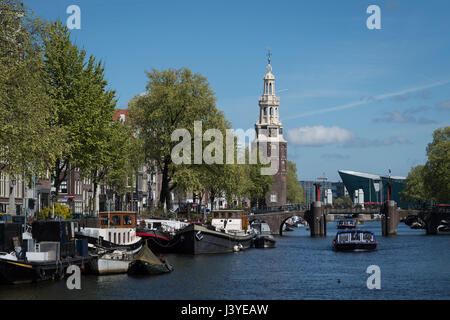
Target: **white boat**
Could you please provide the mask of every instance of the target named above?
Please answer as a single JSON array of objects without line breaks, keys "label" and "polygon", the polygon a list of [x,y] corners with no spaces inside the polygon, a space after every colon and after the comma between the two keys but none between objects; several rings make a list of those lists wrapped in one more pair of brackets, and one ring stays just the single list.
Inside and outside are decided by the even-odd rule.
[{"label": "white boat", "polygon": [[127,273],[130,262],[133,260],[135,253],[139,251],[142,247],[142,246],[137,250],[130,251],[122,250],[115,250],[111,252],[107,252],[101,251],[90,261],[89,266],[91,272],[98,275],[114,274]]}]

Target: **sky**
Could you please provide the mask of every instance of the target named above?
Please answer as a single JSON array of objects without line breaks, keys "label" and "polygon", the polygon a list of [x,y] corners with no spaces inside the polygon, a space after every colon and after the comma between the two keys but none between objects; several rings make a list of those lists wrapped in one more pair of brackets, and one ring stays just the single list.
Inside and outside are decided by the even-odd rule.
[{"label": "sky", "polygon": [[[390,168],[393,175],[406,177],[411,167],[426,162],[426,147],[435,129],[450,125],[450,0],[421,1],[413,0],[361,0],[231,1],[71,0],[29,0],[24,3],[47,21],[59,19],[65,23],[70,16],[66,11],[70,5],[78,5],[81,11],[81,29],[72,29],[72,41],[105,63],[106,76],[110,89],[116,90],[119,108],[125,108],[132,97],[145,91],[146,70],[186,67],[206,77],[216,95],[218,108],[224,112],[234,129],[253,129],[259,113],[258,98],[262,93],[268,48],[271,48],[273,73],[276,78],[276,88],[280,103],[279,112],[288,144],[288,159],[297,164],[299,180],[314,180],[325,175],[332,181],[339,181],[338,169],[385,175]],[[380,7],[381,29],[368,29],[366,22],[374,13],[366,10],[371,4]]]}]

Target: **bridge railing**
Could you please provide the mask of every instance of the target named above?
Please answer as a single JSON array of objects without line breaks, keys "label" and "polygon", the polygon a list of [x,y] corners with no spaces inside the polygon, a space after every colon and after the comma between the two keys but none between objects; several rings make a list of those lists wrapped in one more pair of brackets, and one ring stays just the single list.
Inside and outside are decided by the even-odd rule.
[{"label": "bridge railing", "polygon": [[306,205],[300,204],[289,204],[291,205],[277,206],[270,206],[259,208],[252,208],[250,209],[250,213],[257,214],[271,213],[278,212],[301,211],[305,211],[307,210]]}]

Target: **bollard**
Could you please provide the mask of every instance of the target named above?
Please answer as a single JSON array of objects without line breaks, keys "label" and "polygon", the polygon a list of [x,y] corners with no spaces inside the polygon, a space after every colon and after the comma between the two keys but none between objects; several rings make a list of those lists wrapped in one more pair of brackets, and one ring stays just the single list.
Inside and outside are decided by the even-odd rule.
[{"label": "bollard", "polygon": [[439,213],[437,211],[433,210],[429,215],[427,220],[425,221],[426,223],[426,234],[429,235],[436,235],[437,233],[437,229],[440,223]]},{"label": "bollard", "polygon": [[312,210],[312,221],[313,225],[311,227],[310,225],[311,236],[314,237],[322,237],[326,235],[326,219],[323,208],[322,203],[323,202],[317,201],[313,203]]},{"label": "bollard", "polygon": [[396,235],[397,233],[399,218],[399,216],[397,212],[397,206],[396,202],[392,200],[387,200],[383,209],[384,213],[382,220],[382,235],[385,236],[389,236]]}]

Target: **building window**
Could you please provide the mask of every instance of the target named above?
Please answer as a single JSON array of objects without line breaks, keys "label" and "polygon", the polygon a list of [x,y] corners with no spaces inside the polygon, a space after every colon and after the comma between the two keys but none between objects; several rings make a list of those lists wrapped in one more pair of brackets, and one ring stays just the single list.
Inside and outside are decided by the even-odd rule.
[{"label": "building window", "polygon": [[67,193],[67,181],[62,181],[59,187],[59,193]]},{"label": "building window", "polygon": [[0,174],[0,197],[6,197],[6,191],[5,193],[6,187],[5,189],[6,176],[1,173]]},{"label": "building window", "polygon": [[270,199],[271,202],[277,202],[277,195],[275,194],[271,194]]}]

